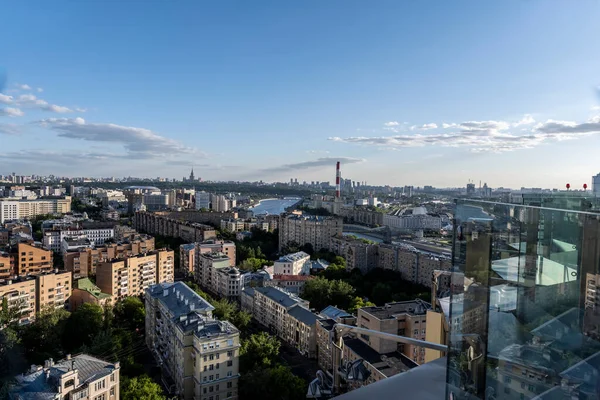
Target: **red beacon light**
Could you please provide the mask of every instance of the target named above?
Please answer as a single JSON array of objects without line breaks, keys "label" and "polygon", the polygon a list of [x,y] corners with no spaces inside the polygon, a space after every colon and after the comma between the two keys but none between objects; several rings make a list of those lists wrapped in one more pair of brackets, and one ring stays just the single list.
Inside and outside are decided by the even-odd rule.
[{"label": "red beacon light", "polygon": [[583,185],[584,190],[587,190],[587,185],[585,182]]},{"label": "red beacon light", "polygon": [[566,189],[569,190],[570,189],[570,185],[568,182],[566,185]]}]

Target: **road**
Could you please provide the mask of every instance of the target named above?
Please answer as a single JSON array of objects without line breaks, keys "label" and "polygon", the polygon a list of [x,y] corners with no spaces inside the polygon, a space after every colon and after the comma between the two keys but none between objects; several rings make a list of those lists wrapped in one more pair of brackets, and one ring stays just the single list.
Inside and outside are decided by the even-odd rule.
[{"label": "road", "polygon": [[393,242],[398,242],[405,243],[414,247],[419,250],[421,250],[437,254],[441,254],[447,256],[451,256],[451,249],[446,247],[437,246],[432,244],[415,241],[409,240],[401,240]]}]

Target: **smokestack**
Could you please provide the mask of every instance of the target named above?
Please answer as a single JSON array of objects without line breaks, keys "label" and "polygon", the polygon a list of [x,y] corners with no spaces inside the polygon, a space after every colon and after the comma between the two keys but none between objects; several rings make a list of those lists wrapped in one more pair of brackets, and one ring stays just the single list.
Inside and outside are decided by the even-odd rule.
[{"label": "smokestack", "polygon": [[341,175],[340,170],[340,163],[339,160],[336,164],[336,199],[339,199],[340,197],[341,186],[340,185],[340,179]]}]

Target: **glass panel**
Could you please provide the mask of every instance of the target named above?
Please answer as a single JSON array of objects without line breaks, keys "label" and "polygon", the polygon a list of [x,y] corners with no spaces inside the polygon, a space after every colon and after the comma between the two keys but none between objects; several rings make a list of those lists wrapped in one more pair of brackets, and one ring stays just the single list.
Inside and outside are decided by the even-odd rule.
[{"label": "glass panel", "polygon": [[[447,377],[447,399],[510,399],[537,398],[541,399],[594,398],[600,394],[600,334],[600,298],[597,293],[600,276],[600,215],[588,212],[564,210],[553,208],[467,200],[456,200],[453,266],[450,305],[450,336]],[[569,205],[571,209],[592,209],[579,201]]]}]

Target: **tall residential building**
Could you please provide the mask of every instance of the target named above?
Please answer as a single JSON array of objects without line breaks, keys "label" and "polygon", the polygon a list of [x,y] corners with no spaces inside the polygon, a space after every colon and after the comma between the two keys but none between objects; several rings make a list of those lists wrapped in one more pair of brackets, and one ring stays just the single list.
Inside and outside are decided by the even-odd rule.
[{"label": "tall residential building", "polygon": [[33,200],[15,199],[0,199],[0,223],[10,220],[23,219],[32,219],[39,215],[54,214],[63,214],[71,212],[71,196],[48,198],[42,198]]},{"label": "tall residential building", "polygon": [[311,244],[315,251],[328,248],[331,237],[342,234],[343,228],[343,218],[331,217],[311,216],[290,214],[280,214],[278,226],[279,232],[279,250],[289,244],[295,243],[299,245]]},{"label": "tall residential building", "polygon": [[53,256],[52,252],[36,246],[30,243],[20,242],[11,251],[11,256],[13,259],[13,268],[12,275],[24,276],[29,275],[37,275],[45,272],[49,272],[53,270]]},{"label": "tall residential building", "polygon": [[229,258],[230,266],[234,267],[236,264],[236,246],[234,242],[226,240],[221,240],[212,239],[202,242],[196,243],[196,249],[199,254],[217,252],[225,254]]},{"label": "tall residential building", "polygon": [[69,355],[63,360],[55,362],[51,359],[47,360],[43,366],[32,365],[31,369],[26,373],[15,377],[16,384],[9,389],[8,400],[42,399],[67,400],[120,400],[119,390],[120,386],[120,362],[110,363],[85,354],[73,356]]},{"label": "tall residential building", "polygon": [[242,278],[238,269],[234,267],[230,267],[230,259],[224,253],[216,252],[197,253],[197,257],[195,261],[195,278],[198,283],[208,290],[223,297],[234,299],[238,299],[240,295],[242,286]]},{"label": "tall residential building", "polygon": [[238,399],[239,359],[239,330],[229,322],[212,319],[214,307],[183,283],[178,282],[160,284],[148,288],[145,293],[146,301],[146,344],[162,367],[163,378],[166,382],[169,393],[185,400]]},{"label": "tall residential building", "polygon": [[147,288],[157,283],[174,282],[174,254],[173,250],[161,249],[147,253],[120,259],[115,259],[103,262],[98,265],[96,273],[96,283],[103,293],[111,295],[114,302],[129,296],[138,296],[144,293]]},{"label": "tall residential building", "polygon": [[193,275],[195,271],[196,246],[197,244],[191,243],[181,244],[179,250],[180,263],[179,267],[180,271],[186,273],[184,274],[189,274]]},{"label": "tall residential building", "polygon": [[102,262],[114,259],[130,257],[149,252],[155,250],[155,241],[154,237],[142,234],[135,233],[127,236],[116,242],[109,243],[93,248],[75,249],[77,250],[66,252],[63,256],[64,266],[67,271],[71,271],[75,277],[85,277],[96,274],[97,265]]},{"label": "tall residential building", "polygon": [[[188,242],[201,242],[216,237],[214,226],[167,217],[166,215],[171,215],[180,216],[186,219],[188,214],[184,213],[180,214],[176,212],[172,213],[168,212],[164,215],[160,213],[136,212],[134,218],[135,229],[152,235],[156,234],[171,237],[180,238]],[[219,222],[221,213],[214,213]],[[198,215],[202,216],[205,213],[193,211]],[[213,218],[207,218],[205,220],[212,220]]]},{"label": "tall residential building", "polygon": [[[419,300],[412,301],[389,303],[382,307],[366,307],[358,309],[357,322],[357,326],[364,328],[412,338],[414,339],[425,340],[426,332],[426,328],[427,310],[432,308],[429,303]],[[396,342],[391,341],[365,335],[360,335],[360,339],[366,344],[378,353],[382,354],[399,351],[418,364],[424,363],[425,357],[425,349],[417,346],[408,344],[400,345]]]},{"label": "tall residential building", "polygon": [[309,274],[308,268],[305,268],[305,264],[310,260],[310,255],[301,251],[296,253],[285,255],[279,258],[274,264],[273,275],[292,275]]},{"label": "tall residential building", "polygon": [[34,319],[36,314],[47,309],[64,308],[69,308],[70,299],[72,290],[72,278],[70,273],[54,271],[31,276],[21,276],[11,279],[0,281],[0,300],[6,299],[9,308],[16,313],[16,317],[19,323],[23,324],[30,323]]},{"label": "tall residential building", "polygon": [[592,194],[596,197],[600,197],[600,173],[592,177]]},{"label": "tall residential building", "polygon": [[210,210],[211,208],[211,194],[207,192],[203,191],[196,191],[195,194],[195,208],[198,210]]}]

